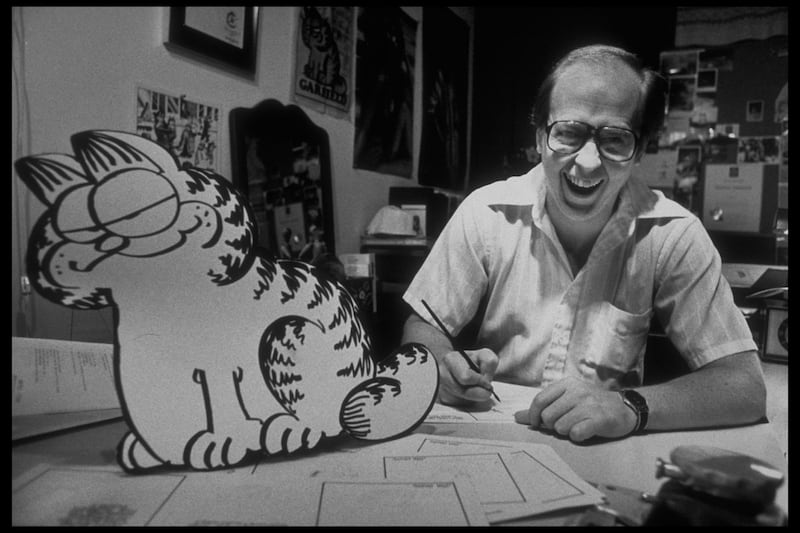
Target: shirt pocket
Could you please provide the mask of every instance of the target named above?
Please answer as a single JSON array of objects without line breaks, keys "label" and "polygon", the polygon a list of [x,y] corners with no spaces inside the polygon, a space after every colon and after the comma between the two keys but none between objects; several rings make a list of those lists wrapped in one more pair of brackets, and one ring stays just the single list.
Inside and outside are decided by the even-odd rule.
[{"label": "shirt pocket", "polygon": [[641,383],[643,367],[643,359],[653,311],[650,309],[642,313],[631,313],[615,306],[608,302],[602,302],[587,318],[587,326],[580,363],[583,371],[588,371],[595,374],[597,379],[602,382],[613,380],[617,386],[626,386],[637,385]]}]

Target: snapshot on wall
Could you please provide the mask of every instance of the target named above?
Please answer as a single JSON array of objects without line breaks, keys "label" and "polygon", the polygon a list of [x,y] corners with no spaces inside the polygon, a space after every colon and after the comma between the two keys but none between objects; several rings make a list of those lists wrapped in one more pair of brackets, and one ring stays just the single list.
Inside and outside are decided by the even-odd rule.
[{"label": "snapshot on wall", "polygon": [[185,95],[176,95],[139,86],[136,90],[136,134],[155,141],[175,156],[178,160],[181,167],[190,166],[219,172],[219,142],[218,138],[220,114],[220,108],[188,99]]}]

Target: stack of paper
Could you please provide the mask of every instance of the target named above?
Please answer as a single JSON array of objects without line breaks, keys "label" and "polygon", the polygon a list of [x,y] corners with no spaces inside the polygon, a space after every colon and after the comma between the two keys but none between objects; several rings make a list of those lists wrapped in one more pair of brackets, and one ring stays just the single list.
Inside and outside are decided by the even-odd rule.
[{"label": "stack of paper", "polygon": [[[484,525],[556,510],[602,503],[603,494],[580,478],[546,445],[526,444],[417,434],[371,446],[355,445],[350,441],[302,456],[265,459],[253,466],[210,473],[179,471],[140,476],[127,475],[112,467],[103,468],[45,465],[12,482],[12,525],[21,525],[284,525],[301,526],[364,525],[381,526]],[[83,487],[79,492],[69,487]]]},{"label": "stack of paper", "polygon": [[121,417],[121,410],[114,382],[113,359],[113,345],[46,339],[12,337],[12,440],[109,419]]}]

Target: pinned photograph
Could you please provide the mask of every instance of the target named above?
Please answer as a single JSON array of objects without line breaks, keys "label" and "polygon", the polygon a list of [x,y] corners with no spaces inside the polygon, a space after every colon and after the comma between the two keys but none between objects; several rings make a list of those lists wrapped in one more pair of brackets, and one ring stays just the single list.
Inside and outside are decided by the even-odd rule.
[{"label": "pinned photograph", "polygon": [[780,143],[778,137],[740,137],[738,147],[738,162],[756,162],[774,164],[780,163]]},{"label": "pinned photograph", "polygon": [[708,91],[715,91],[717,88],[717,69],[702,69],[698,71],[697,78],[697,92]]},{"label": "pinned photograph", "polygon": [[690,119],[690,126],[695,127],[712,126],[717,122],[718,116],[718,109],[716,105],[716,91],[699,93],[695,94],[693,110]]},{"label": "pinned photograph", "polygon": [[764,106],[764,100],[753,100],[747,101],[746,108],[746,122],[759,122],[763,121],[764,113],[763,114]]},{"label": "pinned photograph", "polygon": [[694,104],[694,99],[696,84],[696,80],[695,76],[683,76],[679,77],[670,77],[669,82],[668,109],[670,113],[679,113],[692,111]]}]

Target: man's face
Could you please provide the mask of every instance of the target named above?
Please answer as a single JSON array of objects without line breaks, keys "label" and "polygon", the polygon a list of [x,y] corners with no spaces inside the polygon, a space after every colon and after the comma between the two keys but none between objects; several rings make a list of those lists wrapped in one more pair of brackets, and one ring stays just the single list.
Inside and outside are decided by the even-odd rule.
[{"label": "man's face", "polygon": [[[548,148],[546,131],[540,129],[537,133],[537,147],[542,156],[542,161],[547,183],[547,198],[546,205],[549,212],[554,208],[569,219],[576,221],[596,220],[600,223],[605,223],[622,188],[629,178],[638,155],[633,159],[623,162],[614,162],[602,158],[592,138],[575,153],[566,156]],[[567,69],[553,87],[549,123],[565,120],[580,121],[596,128],[607,126],[625,128],[638,133],[638,124],[632,123],[640,100],[639,80],[629,67],[621,63],[611,68],[604,68],[592,65],[578,64]]]}]

